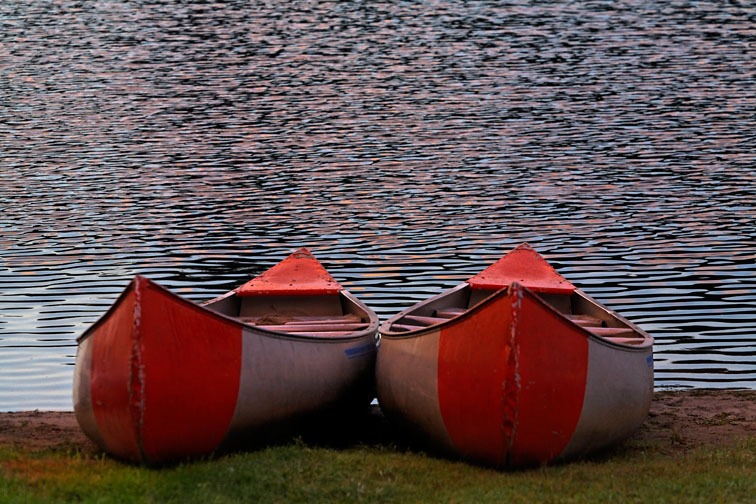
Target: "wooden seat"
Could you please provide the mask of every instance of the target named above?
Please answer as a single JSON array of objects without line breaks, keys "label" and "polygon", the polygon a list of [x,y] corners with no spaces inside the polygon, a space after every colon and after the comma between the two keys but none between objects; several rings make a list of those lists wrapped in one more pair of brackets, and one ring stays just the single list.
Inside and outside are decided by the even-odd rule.
[{"label": "wooden seat", "polygon": [[411,315],[406,315],[401,319],[417,323],[424,326],[428,326],[437,324],[448,320],[448,318],[436,317],[423,316]]},{"label": "wooden seat", "polygon": [[357,323],[362,322],[362,319],[358,316],[354,314],[348,314],[341,316],[300,316],[294,317],[285,324],[298,325],[315,323],[322,324],[340,324]]},{"label": "wooden seat", "polygon": [[565,316],[578,325],[585,327],[599,327],[603,326],[604,322],[600,319],[589,315],[581,314],[569,314]]},{"label": "wooden seat", "polygon": [[467,311],[463,308],[459,308],[449,307],[450,308],[438,309],[434,314],[436,317],[448,319],[453,318]]},{"label": "wooden seat", "polygon": [[643,344],[646,340],[640,337],[631,338],[617,337],[606,337],[605,340],[617,343],[632,345],[638,345]]},{"label": "wooden seat", "polygon": [[321,337],[325,338],[332,337],[339,337],[346,336],[350,334],[355,331],[300,331],[285,331],[286,334],[296,336],[300,336]]},{"label": "wooden seat", "polygon": [[368,323],[312,323],[308,324],[298,323],[293,324],[263,325],[256,325],[255,327],[267,330],[276,331],[293,332],[291,331],[306,332],[318,332],[327,331],[331,332],[335,331],[344,332],[351,332],[363,329],[367,327]]},{"label": "wooden seat", "polygon": [[402,324],[395,323],[391,325],[391,330],[401,332],[401,331],[405,332],[412,331],[425,328],[425,326]]},{"label": "wooden seat", "polygon": [[435,325],[449,320],[449,317],[411,315],[409,314],[402,317],[396,322],[391,325],[391,329],[394,331],[412,331]]},{"label": "wooden seat", "polygon": [[261,329],[272,331],[283,332],[294,335],[321,336],[321,337],[340,336],[365,329],[369,326],[369,322],[364,322],[360,317],[354,314],[347,314],[342,316],[334,315],[308,316],[293,316],[277,315],[269,317],[251,318],[242,318],[242,322],[249,324]]},{"label": "wooden seat", "polygon": [[598,327],[587,327],[585,328],[595,335],[607,338],[611,337],[614,338],[637,338],[638,336],[636,332],[629,328]]}]

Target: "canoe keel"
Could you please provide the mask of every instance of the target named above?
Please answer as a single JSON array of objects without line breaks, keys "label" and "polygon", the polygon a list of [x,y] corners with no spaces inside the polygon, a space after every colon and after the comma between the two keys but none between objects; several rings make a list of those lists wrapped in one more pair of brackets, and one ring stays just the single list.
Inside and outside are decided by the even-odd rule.
[{"label": "canoe keel", "polygon": [[497,466],[516,466],[538,464],[585,454],[623,439],[636,430],[645,419],[652,392],[652,370],[646,352],[627,352],[591,339],[566,319],[547,307],[536,295],[516,283],[476,306],[465,316],[415,336],[382,338],[377,364],[377,389],[380,405],[389,417],[422,434],[433,447],[476,461]]}]

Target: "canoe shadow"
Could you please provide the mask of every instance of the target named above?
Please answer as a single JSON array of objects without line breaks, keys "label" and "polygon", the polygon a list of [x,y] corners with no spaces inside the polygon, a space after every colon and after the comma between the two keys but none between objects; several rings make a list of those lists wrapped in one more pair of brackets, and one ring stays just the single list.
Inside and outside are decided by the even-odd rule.
[{"label": "canoe shadow", "polygon": [[[543,465],[536,464],[521,466],[496,466],[476,461],[467,460],[462,457],[436,449],[421,440],[421,436],[390,421],[383,413],[377,404],[372,404],[364,409],[348,413],[340,412],[332,412],[306,417],[294,422],[282,422],[256,430],[253,435],[232,439],[215,452],[214,456],[219,456],[258,451],[269,447],[290,445],[294,443],[301,443],[306,446],[327,448],[341,450],[359,446],[386,449],[398,452],[412,453],[448,461],[465,463],[487,469],[510,472],[525,472],[543,467]],[[565,460],[552,461],[548,466],[558,466],[578,462],[605,463],[617,458],[625,457],[639,449],[632,438],[618,444],[581,457]]]},{"label": "canoe shadow", "polygon": [[305,417],[292,421],[279,422],[259,428],[245,436],[237,436],[228,440],[216,451],[215,455],[222,455],[255,451],[270,447],[288,445],[294,443],[303,443],[308,446],[338,449],[345,449],[358,446],[390,447],[399,451],[410,451],[425,452],[427,448],[413,442],[411,434],[397,427],[386,418],[377,404],[371,404],[363,409],[349,412],[331,411]]}]

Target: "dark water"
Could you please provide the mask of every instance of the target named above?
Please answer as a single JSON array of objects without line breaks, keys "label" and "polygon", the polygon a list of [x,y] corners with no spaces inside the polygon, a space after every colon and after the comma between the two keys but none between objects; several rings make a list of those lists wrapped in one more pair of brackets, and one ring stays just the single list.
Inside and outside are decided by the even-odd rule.
[{"label": "dark water", "polygon": [[410,1],[270,2],[2,0],[0,10],[0,409],[70,409],[75,338],[105,310],[135,273],[144,274],[198,302],[228,290],[302,246],[309,246],[337,279],[386,318],[403,307],[462,281],[524,240],[540,251],[571,281],[654,334],[657,387],[756,387],[756,7],[746,1]]}]

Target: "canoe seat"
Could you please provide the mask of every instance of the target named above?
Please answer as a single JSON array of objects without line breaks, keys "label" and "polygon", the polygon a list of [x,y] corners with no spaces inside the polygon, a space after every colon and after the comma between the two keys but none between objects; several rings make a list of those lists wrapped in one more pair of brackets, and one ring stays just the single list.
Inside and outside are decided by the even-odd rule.
[{"label": "canoe seat", "polygon": [[625,344],[632,345],[639,345],[643,344],[646,340],[640,337],[629,338],[623,337],[605,337],[604,339],[612,342]]},{"label": "canoe seat", "polygon": [[434,313],[435,317],[443,318],[448,319],[458,316],[467,310],[463,308],[459,308],[449,307],[450,308],[439,309]]},{"label": "canoe seat", "polygon": [[412,322],[417,323],[423,326],[428,326],[437,324],[448,320],[448,318],[440,317],[423,316],[411,315],[406,315],[401,319]]},{"label": "canoe seat", "polygon": [[638,336],[636,332],[629,328],[598,327],[586,327],[587,330],[598,336],[606,338],[637,338]]},{"label": "canoe seat", "polygon": [[365,323],[356,323],[352,324],[346,323],[314,323],[310,324],[289,324],[267,325],[255,325],[259,328],[274,331],[295,332],[302,332],[313,331],[317,332],[328,331],[352,332],[366,328],[369,324]]},{"label": "canoe seat", "polygon": [[[412,331],[435,325],[446,321],[452,317],[434,316],[424,316],[408,314],[402,317],[396,322],[391,325],[391,329],[395,331],[404,331],[402,332]],[[460,309],[460,313],[465,311]],[[440,315],[437,311],[435,315]]]},{"label": "canoe seat", "polygon": [[294,335],[303,335],[327,337],[332,336],[341,336],[366,329],[370,325],[354,313],[341,316],[293,316],[289,317],[278,315],[274,317],[248,318],[241,318],[243,322],[265,330],[288,333]]},{"label": "canoe seat", "polygon": [[579,314],[567,314],[567,318],[578,325],[584,327],[601,327],[605,324],[601,319],[589,315]]},{"label": "canoe seat", "polygon": [[404,332],[413,331],[425,328],[427,326],[404,324],[395,323],[391,325],[391,330],[396,331],[402,331]]}]

